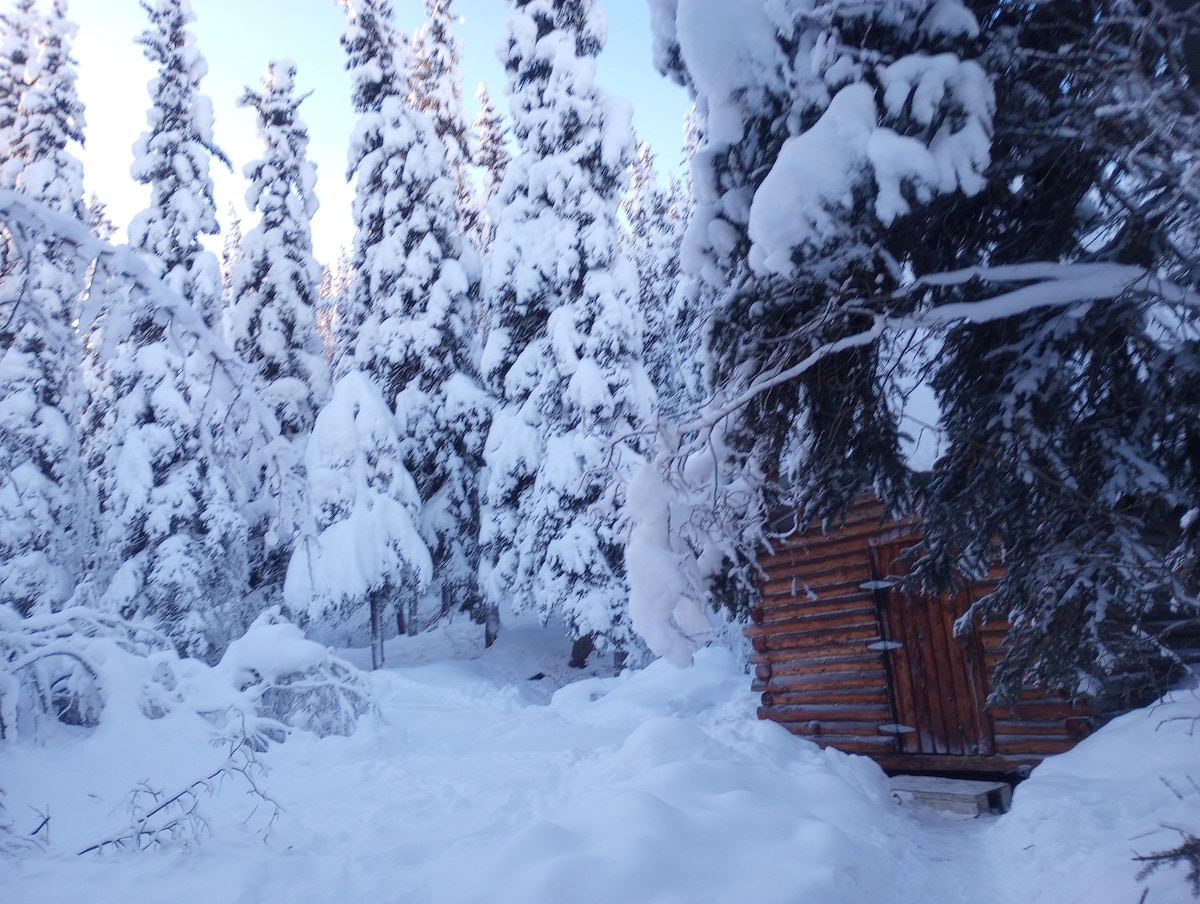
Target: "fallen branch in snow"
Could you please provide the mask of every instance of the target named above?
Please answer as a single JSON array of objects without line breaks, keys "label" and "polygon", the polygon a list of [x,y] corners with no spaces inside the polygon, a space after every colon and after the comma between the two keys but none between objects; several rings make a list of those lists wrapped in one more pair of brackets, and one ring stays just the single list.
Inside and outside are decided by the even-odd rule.
[{"label": "fallen branch in snow", "polygon": [[213,772],[194,781],[170,796],[145,784],[131,794],[130,807],[133,818],[129,825],[79,851],[78,856],[110,850],[131,849],[141,851],[159,848],[189,848],[211,832],[207,818],[200,812],[199,806],[204,796],[216,796],[224,781],[240,778],[250,787],[247,793],[258,799],[255,811],[263,804],[271,809],[270,815],[260,832],[265,836],[281,811],[281,806],[262,789],[257,777],[265,771],[245,737],[237,742],[224,762]]},{"label": "fallen branch in snow", "polygon": [[13,823],[5,819],[5,809],[3,803],[4,788],[0,788],[0,856],[6,855],[15,857],[37,850],[44,850],[45,842],[39,836],[44,832],[48,833],[48,829],[50,818],[48,813],[34,810],[35,814],[39,817],[39,823],[32,831],[23,834],[14,830]]}]

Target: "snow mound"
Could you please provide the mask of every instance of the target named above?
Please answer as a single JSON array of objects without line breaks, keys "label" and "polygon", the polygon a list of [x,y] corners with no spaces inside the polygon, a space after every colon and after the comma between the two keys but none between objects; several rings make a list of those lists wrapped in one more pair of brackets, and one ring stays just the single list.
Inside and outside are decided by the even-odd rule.
[{"label": "snow mound", "polygon": [[1165,867],[1138,881],[1139,863],[1132,858],[1173,849],[1183,841],[1182,832],[1200,836],[1200,692],[1195,687],[1167,694],[1158,704],[1120,716],[1069,752],[1046,760],[1016,789],[1011,812],[994,826],[992,844],[1000,856],[1031,864],[1031,868],[1012,871],[1012,900],[1071,902],[1136,901],[1147,888],[1146,901],[1187,901],[1185,866]]}]

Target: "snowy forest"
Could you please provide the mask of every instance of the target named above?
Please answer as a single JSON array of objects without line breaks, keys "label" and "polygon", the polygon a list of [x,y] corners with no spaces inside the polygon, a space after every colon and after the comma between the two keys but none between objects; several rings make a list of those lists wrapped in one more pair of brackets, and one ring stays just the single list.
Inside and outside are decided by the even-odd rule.
[{"label": "snowy forest", "polygon": [[[257,116],[262,155],[242,170],[254,225],[218,221],[210,168],[230,162],[216,142],[190,0],[143,0],[147,27],[127,48],[152,62],[146,132],[131,136],[133,177],[152,198],[118,242],[101,193],[85,196],[80,150],[89,130],[78,95],[68,0],[14,0],[0,23],[0,747],[51,749],[186,713],[198,747],[224,750],[216,765],[198,761],[178,795],[134,791],[130,828],[78,840],[85,852],[192,844],[213,825],[196,807],[212,783],[241,781],[258,804],[276,806],[258,773],[274,745],[301,736],[348,738],[383,705],[375,670],[448,640],[471,657],[538,623],[580,675],[717,686],[715,656],[742,678],[740,629],[756,599],[757,558],[799,525],[834,525],[864,491],[924,527],[905,579],[939,594],[1004,563],[996,590],[974,601],[956,629],[999,618],[1013,626],[990,685],[999,700],[1031,683],[1083,699],[1116,676],[1181,675],[1200,623],[1200,14],[1189,0],[870,0],[649,0],[656,66],[691,94],[682,177],[634,136],[630,100],[608,94],[594,75],[608,27],[599,0],[513,0],[498,46],[508,84],[466,121],[453,0],[425,0],[426,24],[413,35],[396,27],[392,0],[339,0],[356,119],[345,176],[354,185],[353,244],[337,262],[316,259],[310,230],[319,192],[295,62],[278,58],[238,101]],[[18,790],[0,771],[0,856],[46,846],[45,833],[7,801]],[[1200,894],[1200,819],[1142,850],[1172,848]],[[940,899],[919,884],[895,900]]]}]

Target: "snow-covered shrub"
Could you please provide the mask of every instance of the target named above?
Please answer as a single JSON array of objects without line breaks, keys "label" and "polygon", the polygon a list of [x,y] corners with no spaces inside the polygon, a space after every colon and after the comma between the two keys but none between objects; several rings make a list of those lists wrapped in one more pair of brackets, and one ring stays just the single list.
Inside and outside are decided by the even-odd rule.
[{"label": "snow-covered shrub", "polygon": [[277,608],[263,613],[215,666],[179,657],[169,640],[144,626],[80,606],[52,614],[23,618],[11,607],[0,607],[0,740],[42,736],[56,723],[93,728],[105,722],[120,724],[131,719],[161,719],[172,714],[193,714],[207,722],[214,742],[249,743],[254,750],[282,740],[295,728],[321,735],[352,733],[358,718],[374,708],[361,674],[281,617]]},{"label": "snow-covered shrub", "polygon": [[[361,672],[309,639],[274,608],[262,614],[214,667],[193,658],[181,658],[169,640],[141,625],[81,607],[50,615],[23,618],[11,607],[0,607],[0,745],[22,739],[44,740],[65,723],[85,729],[88,750],[117,749],[137,762],[103,797],[105,814],[125,811],[107,831],[72,839],[72,830],[54,833],[60,849],[64,844],[81,853],[193,848],[214,830],[205,801],[231,791],[246,809],[244,824],[265,837],[280,810],[264,783],[266,768],[259,754],[297,729],[322,736],[352,734],[360,717],[375,710]],[[18,856],[40,848],[53,849],[44,834],[50,811],[12,820],[0,804],[0,855]],[[176,745],[179,761],[168,765],[155,758],[165,737]]]},{"label": "snow-covered shrub", "polygon": [[363,675],[355,667],[331,654],[328,649],[306,638],[299,628],[282,617],[276,606],[260,615],[243,637],[232,643],[215,670],[240,696],[243,703],[252,705],[259,736],[279,740],[292,728],[309,731],[320,736],[353,734],[358,718],[374,709]]},{"label": "snow-covered shrub", "polygon": [[106,705],[105,677],[121,682],[115,664],[121,652],[132,659],[145,660],[153,654],[171,649],[168,641],[147,628],[88,608],[74,607],[55,613],[22,617],[12,606],[0,606],[0,740],[41,734],[49,721],[94,728],[99,723]]}]

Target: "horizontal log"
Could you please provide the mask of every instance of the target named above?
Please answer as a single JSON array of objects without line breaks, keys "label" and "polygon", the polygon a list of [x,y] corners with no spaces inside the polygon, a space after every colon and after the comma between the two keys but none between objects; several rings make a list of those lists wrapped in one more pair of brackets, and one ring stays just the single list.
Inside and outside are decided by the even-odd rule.
[{"label": "horizontal log", "polygon": [[[889,520],[884,521],[885,508],[876,498],[850,505],[842,517],[830,521],[828,531],[823,530],[820,521],[797,525],[798,529],[781,538],[774,539],[775,544],[789,542],[798,537],[821,536],[826,533],[832,534],[864,524],[870,525],[878,531],[881,524],[895,524],[906,523]],[[769,523],[782,526],[796,523],[795,515],[791,512],[779,511],[772,515]]]},{"label": "horizontal log", "polygon": [[805,538],[773,551],[763,551],[755,559],[765,571],[771,566],[787,568],[801,567],[807,569],[818,570],[822,567],[829,567],[829,563],[839,559],[869,561],[869,544],[878,532],[869,529],[856,532],[841,533],[828,537],[816,536]]},{"label": "horizontal log", "polygon": [[772,693],[778,695],[791,695],[851,702],[850,697],[862,697],[856,702],[868,702],[872,700],[888,701],[888,692],[884,673],[881,671],[874,675],[860,675],[858,685],[848,682],[840,687],[838,682],[829,682],[816,685],[804,684],[777,684],[773,681],[759,682],[751,682],[756,693]]},{"label": "horizontal log", "polygon": [[874,607],[847,607],[836,611],[817,613],[810,615],[798,615],[788,619],[764,624],[746,626],[742,632],[748,637],[769,636],[834,630],[840,627],[848,628],[868,625],[878,632],[878,620]]},{"label": "horizontal log", "polygon": [[758,625],[781,621],[796,616],[807,617],[837,613],[849,607],[865,608],[874,610],[874,599],[870,592],[855,588],[838,594],[831,594],[813,599],[794,597],[765,598],[754,608],[760,611]]},{"label": "horizontal log", "polygon": [[869,638],[849,643],[840,640],[802,648],[790,647],[762,650],[754,650],[749,657],[752,664],[770,662],[774,668],[801,668],[824,663],[835,664],[862,656],[880,657],[879,653],[868,649],[868,644],[874,638]]},{"label": "horizontal log", "polygon": [[1089,723],[1085,720],[1074,720],[1068,719],[1033,721],[993,720],[995,734],[1009,736],[1033,736],[1069,738],[1076,741],[1087,735],[1085,728]]},{"label": "horizontal log", "polygon": [[895,748],[895,740],[885,737],[878,738],[866,736],[813,736],[801,731],[796,731],[788,726],[792,733],[818,744],[823,748],[831,747],[845,753],[852,754],[866,755],[875,758],[879,755],[892,752]]},{"label": "horizontal log", "polygon": [[890,772],[943,773],[978,774],[983,773],[1022,775],[1044,758],[1036,754],[1010,755],[957,755],[882,753],[871,756],[873,760],[882,768]]},{"label": "horizontal log", "polygon": [[830,704],[818,706],[783,700],[770,702],[763,700],[762,708],[776,716],[785,712],[817,722],[830,724],[867,723],[874,725],[883,725],[893,721],[887,705],[869,704]]},{"label": "horizontal log", "polygon": [[996,723],[1009,722],[1020,724],[1025,723],[1060,721],[1070,718],[1088,717],[1088,709],[1060,702],[1045,701],[1024,703],[1015,706],[1000,706],[988,707],[987,711]]},{"label": "horizontal log", "polygon": [[879,638],[878,625],[873,623],[841,625],[825,629],[802,631],[771,632],[750,637],[753,648],[760,653],[775,650],[811,651],[829,646],[850,646],[859,647]]},{"label": "horizontal log", "polygon": [[776,689],[816,689],[820,688],[837,689],[852,689],[856,687],[887,687],[882,681],[886,673],[881,663],[877,661],[867,667],[846,664],[787,675],[772,675],[771,686]]},{"label": "horizontal log", "polygon": [[801,563],[786,569],[781,567],[759,576],[757,588],[761,599],[787,601],[815,601],[823,596],[829,596],[831,587],[858,585],[869,579],[869,570],[864,563],[840,563],[825,574],[813,574]]},{"label": "horizontal log", "polygon": [[996,734],[995,739],[995,750],[1002,755],[1016,755],[1037,754],[1043,756],[1053,755],[1065,752],[1073,747],[1077,741],[1073,739],[1062,737],[1047,737],[1043,738],[1020,735]]},{"label": "horizontal log", "polygon": [[769,574],[781,571],[802,574],[810,570],[814,572],[841,567],[852,567],[856,562],[869,569],[870,558],[868,548],[869,535],[842,535],[832,538],[814,538],[811,542],[800,544],[774,554],[761,555],[756,560],[760,568]]},{"label": "horizontal log", "polygon": [[782,605],[817,604],[830,599],[838,599],[846,596],[863,595],[873,600],[874,594],[862,585],[870,583],[870,573],[865,567],[841,570],[815,580],[806,575],[803,580],[786,573],[776,579],[769,578],[759,582],[760,605],[766,608]]},{"label": "horizontal log", "polygon": [[886,675],[881,669],[873,674],[865,674],[861,672],[816,676],[811,680],[799,680],[795,679],[784,682],[775,679],[766,682],[754,683],[754,689],[761,693],[771,692],[777,694],[824,694],[834,697],[858,694],[869,694],[871,698],[887,701]]},{"label": "horizontal log", "polygon": [[783,658],[782,654],[787,651],[775,651],[781,658],[774,661],[769,660],[758,664],[769,667],[770,674],[764,680],[771,677],[782,681],[811,676],[817,676],[830,673],[851,672],[883,672],[883,662],[880,653],[868,650],[864,646],[861,651],[854,650],[844,655],[807,658],[794,656]]},{"label": "horizontal log", "polygon": [[881,724],[892,722],[892,713],[889,709],[886,697],[857,702],[853,700],[835,701],[805,700],[801,695],[767,693],[762,695],[761,706],[766,710],[775,711],[782,707],[796,708],[797,712],[803,712],[811,719],[815,719],[819,722],[855,722],[859,720]]},{"label": "horizontal log", "polygon": [[808,688],[801,686],[777,686],[769,682],[754,682],[755,693],[762,694],[764,706],[773,700],[776,704],[800,706],[825,706],[829,704],[851,704],[862,706],[868,704],[888,707],[888,690],[881,674],[877,680],[858,688]]},{"label": "horizontal log", "polygon": [[796,598],[765,600],[760,604],[761,612],[757,624],[773,624],[795,617],[810,617],[815,615],[836,614],[847,609],[861,609],[876,612],[875,597],[868,591],[857,589],[841,595],[829,595],[812,600],[804,600]]}]

